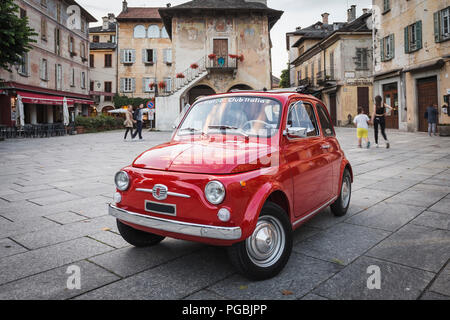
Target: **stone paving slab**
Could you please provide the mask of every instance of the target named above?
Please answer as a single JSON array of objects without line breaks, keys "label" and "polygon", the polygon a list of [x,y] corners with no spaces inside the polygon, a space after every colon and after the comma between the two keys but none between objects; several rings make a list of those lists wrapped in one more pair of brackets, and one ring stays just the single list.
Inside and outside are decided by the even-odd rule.
[{"label": "stone paving slab", "polygon": [[5,239],[0,239],[0,259],[4,257],[11,256],[20,253],[28,251],[27,248],[24,247],[15,242],[8,238],[3,238]]},{"label": "stone paving slab", "polygon": [[433,283],[433,284],[430,288],[431,291],[450,297],[450,261],[446,266],[441,272]]},{"label": "stone paving slab", "polygon": [[[434,277],[434,273],[429,272],[402,266],[392,263],[367,257],[361,257],[346,268],[314,290],[314,293],[331,299],[344,300],[360,299],[365,300],[384,300],[407,299],[417,299]],[[368,272],[369,266],[375,266],[379,267],[381,280],[380,289],[368,289],[369,276],[373,275],[373,271]]]},{"label": "stone paving slab", "polygon": [[450,231],[450,214],[441,213],[429,211],[426,211],[420,215],[415,219],[411,222],[414,224],[430,227],[438,229],[442,229]]},{"label": "stone paving slab", "polygon": [[[93,264],[86,261],[78,261],[70,265],[66,265],[58,268],[47,271],[1,286],[0,287],[0,300],[24,300],[22,299],[57,300],[68,299],[118,280],[121,278]],[[78,266],[80,269],[80,289],[68,289],[67,284],[68,278],[71,274],[66,273],[69,266]]]},{"label": "stone paving slab", "polygon": [[437,273],[450,258],[450,231],[410,224],[404,227],[369,251],[367,254],[369,256],[412,267]]}]

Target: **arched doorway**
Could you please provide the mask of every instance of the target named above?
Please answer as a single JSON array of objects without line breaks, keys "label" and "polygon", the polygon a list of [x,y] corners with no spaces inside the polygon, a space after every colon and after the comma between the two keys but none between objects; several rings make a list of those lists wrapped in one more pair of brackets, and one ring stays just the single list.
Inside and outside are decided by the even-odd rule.
[{"label": "arched doorway", "polygon": [[254,90],[253,88],[245,84],[237,84],[239,85],[235,85],[231,87],[228,91],[229,92],[233,91],[234,90],[245,90],[243,91],[250,90]]},{"label": "arched doorway", "polygon": [[195,102],[198,97],[212,95],[217,93],[210,87],[206,85],[198,85],[189,90],[188,96],[189,98],[189,104],[191,104],[191,105]]}]

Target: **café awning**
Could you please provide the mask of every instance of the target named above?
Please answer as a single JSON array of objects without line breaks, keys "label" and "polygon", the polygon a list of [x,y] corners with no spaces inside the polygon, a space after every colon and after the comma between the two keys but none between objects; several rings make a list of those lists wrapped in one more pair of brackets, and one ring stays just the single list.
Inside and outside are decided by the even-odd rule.
[{"label": "caf\u00e9 awning", "polygon": [[[18,91],[17,94],[21,96],[23,103],[38,104],[53,105],[63,105],[64,101],[64,96],[57,96],[35,93]],[[67,105],[80,104],[84,104],[91,105],[95,103],[91,100],[82,99],[76,98],[67,98]]]}]

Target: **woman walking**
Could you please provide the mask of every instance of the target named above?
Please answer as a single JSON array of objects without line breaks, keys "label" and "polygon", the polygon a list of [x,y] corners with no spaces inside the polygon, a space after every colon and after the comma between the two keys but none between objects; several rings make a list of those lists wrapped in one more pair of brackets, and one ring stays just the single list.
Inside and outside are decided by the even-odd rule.
[{"label": "woman walking", "polygon": [[130,136],[132,140],[133,138],[132,136],[133,132],[133,124],[137,122],[134,119],[133,121],[133,116],[132,111],[133,109],[131,105],[129,105],[128,108],[125,113],[126,119],[124,122],[126,129],[124,137],[124,141],[126,141],[127,136],[130,131]]},{"label": "woman walking", "polygon": [[377,148],[379,147],[378,142],[378,129],[380,126],[381,132],[381,133],[386,143],[386,148],[390,148],[390,144],[388,140],[386,135],[385,130],[386,125],[385,120],[387,113],[386,109],[389,109],[391,112],[393,109],[392,107],[384,103],[382,97],[378,95],[378,96],[375,97],[375,109],[372,115],[372,123],[374,124],[375,142]]}]

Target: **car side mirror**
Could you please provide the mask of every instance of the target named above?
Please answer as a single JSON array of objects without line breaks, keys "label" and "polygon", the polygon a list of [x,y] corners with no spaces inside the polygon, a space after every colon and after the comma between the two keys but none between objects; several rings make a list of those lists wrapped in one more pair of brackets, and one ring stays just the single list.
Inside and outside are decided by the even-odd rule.
[{"label": "car side mirror", "polygon": [[284,135],[289,137],[300,138],[306,138],[307,136],[308,130],[307,128],[299,127],[289,127],[284,131]]}]

